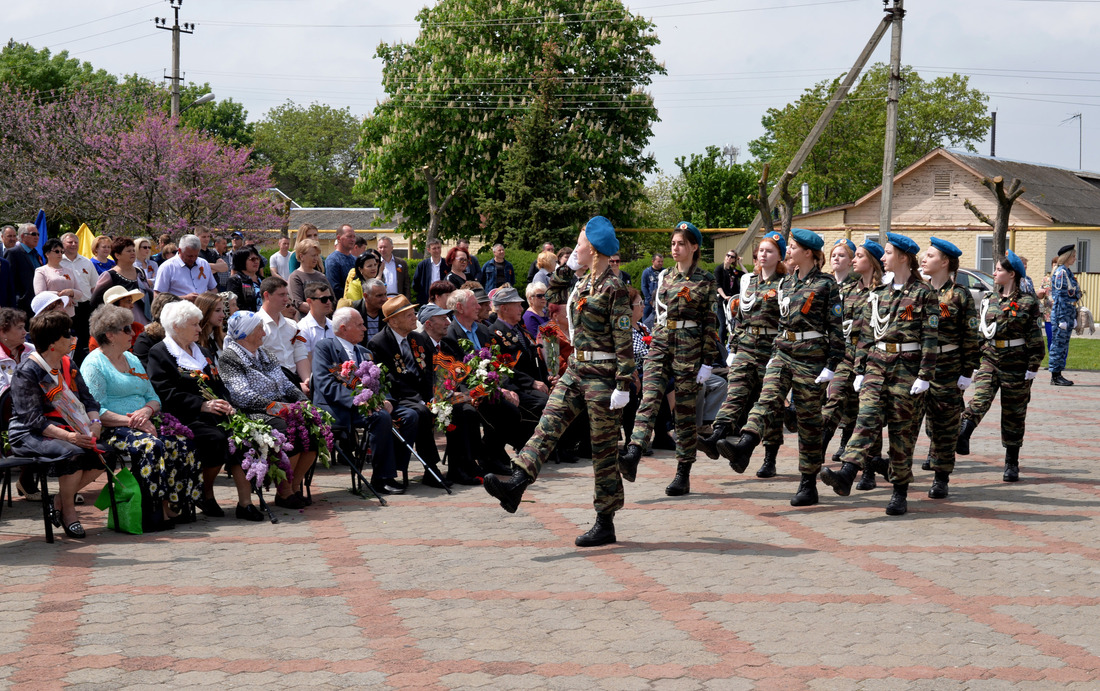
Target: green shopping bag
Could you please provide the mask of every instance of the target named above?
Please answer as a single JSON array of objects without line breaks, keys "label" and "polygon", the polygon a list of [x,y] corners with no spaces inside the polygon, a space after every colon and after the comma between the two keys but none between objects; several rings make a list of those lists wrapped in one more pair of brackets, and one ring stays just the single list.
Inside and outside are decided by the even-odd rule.
[{"label": "green shopping bag", "polygon": [[115,511],[110,511],[111,499],[111,493],[109,488],[105,486],[95,501],[94,506],[99,509],[108,511],[108,527],[113,530],[120,530],[130,534],[139,535],[143,533],[142,524],[143,513],[140,487],[137,480],[128,468],[124,467],[115,474],[108,470],[108,484],[113,484],[114,497],[117,508],[118,520],[119,524],[116,528],[115,517]]}]

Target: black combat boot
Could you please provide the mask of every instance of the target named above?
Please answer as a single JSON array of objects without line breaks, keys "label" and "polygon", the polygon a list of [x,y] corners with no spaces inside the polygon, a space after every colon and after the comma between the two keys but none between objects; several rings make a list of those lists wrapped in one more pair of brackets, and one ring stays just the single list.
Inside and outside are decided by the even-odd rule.
[{"label": "black combat boot", "polygon": [[797,507],[811,506],[817,504],[819,500],[818,492],[816,486],[817,473],[802,473],[801,480],[798,489],[790,501],[791,505]]},{"label": "black combat boot", "polygon": [[897,516],[904,515],[907,511],[907,494],[908,484],[894,484],[892,496],[886,508],[885,513],[891,516]]},{"label": "black combat boot", "polygon": [[1052,373],[1051,384],[1055,386],[1073,386],[1074,382],[1065,378],[1060,371]]},{"label": "black combat boot", "polygon": [[797,411],[792,402],[784,408],[784,426],[787,431],[792,434],[797,433]]},{"label": "black combat boot", "polygon": [[720,455],[715,445],[721,440],[731,435],[732,427],[727,423],[715,423],[711,434],[705,437],[701,435],[697,435],[697,446],[709,459],[718,459]]},{"label": "black combat boot", "polygon": [[827,468],[822,471],[821,476],[822,482],[833,489],[836,494],[842,496],[849,496],[853,482],[856,476],[859,472],[859,468],[855,463],[844,462],[841,466],[840,470],[835,472]]},{"label": "black combat boot", "polygon": [[1003,482],[1017,482],[1019,479],[1019,464],[1018,460],[1020,447],[1006,447],[1005,464],[1003,478]]},{"label": "black combat boot", "polygon": [[618,459],[618,468],[622,478],[628,482],[634,482],[636,478],[637,470],[642,454],[641,448],[638,444],[628,443],[619,454]]},{"label": "black combat boot", "polygon": [[880,456],[874,456],[865,463],[865,467],[869,467],[873,472],[882,476],[885,480],[889,481],[889,464],[886,459]]},{"label": "black combat boot", "polygon": [[960,427],[959,435],[956,446],[956,453],[959,455],[970,455],[970,438],[977,425],[970,418],[963,418]]},{"label": "black combat boot", "polygon": [[733,443],[728,439],[720,440],[717,445],[719,453],[728,460],[731,468],[738,473],[743,473],[749,464],[753,451],[760,441],[759,437],[751,432],[743,432]]},{"label": "black combat boot", "polygon": [[834,463],[841,463],[843,455],[846,450],[846,446],[852,435],[854,428],[850,427],[843,430],[840,445],[835,453],[833,454],[832,459]]},{"label": "black combat boot", "polygon": [[776,461],[779,445],[764,445],[765,453],[762,465],[755,475],[759,478],[770,478],[776,476]]},{"label": "black combat boot", "polygon": [[493,474],[487,474],[484,478],[484,487],[488,493],[499,500],[502,507],[509,513],[515,513],[519,505],[525,488],[532,482],[532,478],[521,468],[513,466],[512,475],[506,480]]},{"label": "black combat boot", "polygon": [[677,466],[676,474],[672,482],[666,487],[665,492],[667,496],[682,496],[690,493],[690,484],[689,480],[692,463],[684,463],[680,462]]},{"label": "black combat boot", "polygon": [[933,453],[931,449],[929,449],[929,452],[926,458],[922,464],[921,469],[925,471],[931,471],[933,463],[935,460]]},{"label": "black combat boot", "polygon": [[585,533],[579,536],[575,540],[575,545],[579,547],[588,547],[616,543],[616,537],[613,522],[613,514],[597,514],[596,520],[592,527]]},{"label": "black combat boot", "polygon": [[929,498],[936,499],[942,499],[948,496],[949,473],[941,471],[935,471],[935,475],[933,483],[928,493]]}]

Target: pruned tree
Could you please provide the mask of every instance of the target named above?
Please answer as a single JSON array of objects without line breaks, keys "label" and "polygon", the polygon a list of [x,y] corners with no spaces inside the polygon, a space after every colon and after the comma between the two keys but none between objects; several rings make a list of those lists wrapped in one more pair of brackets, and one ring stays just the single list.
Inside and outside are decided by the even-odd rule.
[{"label": "pruned tree", "polygon": [[[775,231],[773,210],[769,203],[768,178],[770,171],[770,163],[764,163],[761,174],[757,182],[757,190],[755,194],[751,194],[748,198],[759,212],[763,223],[763,234]],[[796,200],[789,191],[789,186],[792,177],[785,171],[776,183],[780,190],[780,205],[778,206],[780,218],[780,231],[785,240],[789,239]]]},{"label": "pruned tree", "polygon": [[1019,179],[1013,179],[1006,190],[1003,176],[997,176],[991,179],[984,176],[980,182],[993,193],[997,204],[996,219],[992,220],[972,203],[969,199],[964,199],[964,205],[982,222],[993,227],[994,231],[993,244],[993,257],[998,258],[1004,256],[1006,251],[1006,242],[1010,213],[1015,200],[1023,194],[1026,190],[1022,187]]},{"label": "pruned tree", "polygon": [[454,199],[464,193],[467,184],[465,180],[459,181],[440,202],[439,186],[442,175],[432,173],[430,166],[425,165],[420,168],[419,175],[427,184],[429,220],[427,233],[425,241],[425,248],[430,241],[439,237],[439,229],[443,215]]},{"label": "pruned tree", "polygon": [[767,184],[770,171],[770,164],[766,162],[763,165],[760,177],[757,181],[757,190],[755,194],[750,194],[748,198],[759,212],[762,220],[763,228],[763,235],[774,231],[774,226],[771,207],[768,201],[769,197]]},{"label": "pruned tree", "polygon": [[781,224],[781,232],[785,241],[789,239],[795,207],[795,199],[791,194],[789,190],[789,185],[792,177],[785,172],[776,183],[780,188],[780,196],[781,206],[779,207]]}]

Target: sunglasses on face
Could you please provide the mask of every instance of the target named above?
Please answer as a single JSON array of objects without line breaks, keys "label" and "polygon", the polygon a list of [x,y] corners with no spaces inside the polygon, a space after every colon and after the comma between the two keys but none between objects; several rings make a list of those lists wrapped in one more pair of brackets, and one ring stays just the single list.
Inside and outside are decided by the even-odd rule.
[{"label": "sunglasses on face", "polygon": [[121,328],[120,332],[128,335],[132,334],[132,327],[131,325],[127,325]]},{"label": "sunglasses on face", "polygon": [[621,262],[621,260],[617,260],[611,259],[613,260],[609,260],[609,263],[612,264],[620,264]]},{"label": "sunglasses on face", "polygon": [[311,298],[323,303],[329,303],[333,301],[333,296],[328,295],[320,297]]},{"label": "sunglasses on face", "polygon": [[545,293],[536,293],[531,296],[534,298],[545,299]]}]

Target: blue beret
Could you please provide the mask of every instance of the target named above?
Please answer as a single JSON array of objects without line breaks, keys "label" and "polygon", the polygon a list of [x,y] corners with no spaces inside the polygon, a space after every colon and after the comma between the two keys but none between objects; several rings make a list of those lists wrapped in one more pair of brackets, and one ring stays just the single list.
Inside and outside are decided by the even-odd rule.
[{"label": "blue beret", "polygon": [[702,235],[700,230],[690,222],[682,221],[676,225],[675,230],[685,230],[689,232],[694,239],[696,245],[702,245]]},{"label": "blue beret", "polygon": [[783,237],[782,234],[776,231],[772,231],[764,235],[762,239],[766,239],[776,244],[781,255],[780,259],[781,261],[786,254],[786,242]]},{"label": "blue beret", "polygon": [[798,228],[791,228],[791,238],[796,241],[801,247],[812,250],[821,250],[824,244],[823,238],[817,234],[806,229]]},{"label": "blue beret", "polygon": [[887,232],[887,243],[894,245],[898,249],[909,254],[915,255],[919,253],[920,249],[918,245],[913,240],[906,236]]},{"label": "blue beret", "polygon": [[864,241],[862,246],[882,267],[882,258],[884,254],[884,248],[877,242],[868,239]]},{"label": "blue beret", "polygon": [[833,248],[834,247],[843,243],[848,247],[853,256],[856,250],[856,246],[850,239],[844,238],[840,238],[834,242]]},{"label": "blue beret", "polygon": [[589,242],[601,255],[610,256],[619,252],[619,242],[616,236],[614,227],[606,217],[600,216],[595,216],[586,223],[584,231]]},{"label": "blue beret", "polygon": [[1017,254],[1011,250],[1009,250],[1005,253],[1011,267],[1016,274],[1017,281],[1021,281],[1027,277],[1023,262]]},{"label": "blue beret", "polygon": [[935,248],[947,256],[956,258],[961,256],[962,252],[957,246],[950,242],[934,237],[930,237],[930,245]]}]

